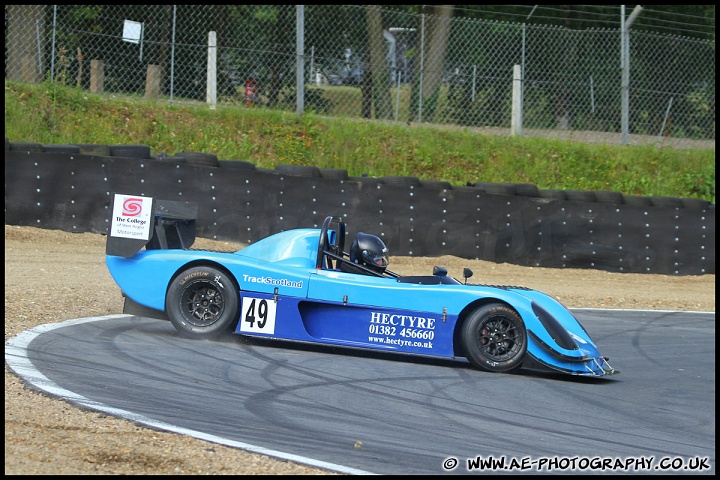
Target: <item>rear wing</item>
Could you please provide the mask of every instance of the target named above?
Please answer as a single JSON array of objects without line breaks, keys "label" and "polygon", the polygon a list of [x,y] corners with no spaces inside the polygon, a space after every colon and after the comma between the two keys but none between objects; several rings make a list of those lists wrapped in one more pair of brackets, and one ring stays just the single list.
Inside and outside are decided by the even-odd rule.
[{"label": "rear wing", "polygon": [[117,256],[128,258],[133,256],[144,247],[148,250],[153,249],[187,249],[194,243],[196,232],[197,204],[190,202],[184,202],[154,199],[150,197],[132,196],[116,194],[112,219],[106,242],[106,255]]}]

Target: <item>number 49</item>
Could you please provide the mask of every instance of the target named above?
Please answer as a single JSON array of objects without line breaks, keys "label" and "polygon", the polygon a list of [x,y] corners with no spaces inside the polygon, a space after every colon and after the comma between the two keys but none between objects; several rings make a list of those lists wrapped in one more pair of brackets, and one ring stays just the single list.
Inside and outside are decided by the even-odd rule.
[{"label": "number 49", "polygon": [[[267,300],[263,299],[252,299],[251,303],[249,304],[246,312],[244,321],[250,324],[250,328],[262,329],[266,326],[268,311],[268,307]],[[256,314],[255,312],[256,308],[256,301],[258,301],[257,310],[257,318],[258,316],[257,326],[255,326]]]}]

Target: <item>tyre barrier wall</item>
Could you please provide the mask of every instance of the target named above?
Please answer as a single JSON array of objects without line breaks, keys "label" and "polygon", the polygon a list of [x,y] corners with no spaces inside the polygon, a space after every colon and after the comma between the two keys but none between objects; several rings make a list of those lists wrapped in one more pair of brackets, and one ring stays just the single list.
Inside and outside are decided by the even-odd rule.
[{"label": "tyre barrier wall", "polygon": [[250,162],[217,159],[214,155],[195,152],[181,152],[171,156],[150,154],[146,146],[43,145],[5,142],[5,223],[76,232],[107,233],[115,193],[147,196],[167,200],[197,203],[197,237],[245,243],[252,243],[276,232],[301,227],[320,227],[327,214],[345,217],[348,223],[348,241],[359,231],[380,235],[394,256],[433,256],[448,255],[528,266],[563,268],[584,268],[620,272],[690,275],[715,274],[715,205],[699,199],[630,196],[615,192],[544,190],[528,184],[496,184],[479,182],[468,186],[456,186],[440,181],[422,181],[414,177],[351,177],[343,170],[281,164],[274,169],[257,168]]}]

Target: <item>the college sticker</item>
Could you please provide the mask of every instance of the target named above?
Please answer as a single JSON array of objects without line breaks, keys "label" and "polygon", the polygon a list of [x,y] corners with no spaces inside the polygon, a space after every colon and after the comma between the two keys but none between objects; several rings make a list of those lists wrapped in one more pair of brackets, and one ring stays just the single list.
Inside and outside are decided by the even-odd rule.
[{"label": "the college sticker", "polygon": [[133,195],[129,195],[115,194],[111,228],[111,236],[136,239],[149,240],[153,213],[152,204],[153,198]]}]

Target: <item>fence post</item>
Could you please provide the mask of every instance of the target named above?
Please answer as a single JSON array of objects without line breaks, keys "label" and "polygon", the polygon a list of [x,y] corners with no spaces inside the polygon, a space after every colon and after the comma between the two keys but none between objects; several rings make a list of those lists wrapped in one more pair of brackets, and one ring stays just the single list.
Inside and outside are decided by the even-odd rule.
[{"label": "fence post", "polygon": [[621,22],[621,92],[622,96],[621,101],[621,141],[622,145],[628,145],[629,137],[629,117],[630,67],[630,29],[635,20],[643,9],[642,5],[637,5],[629,17],[625,20],[625,6],[621,5],[621,12],[622,17]]},{"label": "fence post", "polygon": [[523,118],[522,95],[522,81],[523,83],[521,65],[515,64],[513,70],[512,108],[511,119],[511,135],[516,136],[522,136],[522,131],[523,127],[522,122]]},{"label": "fence post", "polygon": [[417,122],[420,123],[422,122],[423,96],[424,65],[425,41],[425,15],[421,13],[421,28],[420,69],[419,89],[419,93],[418,100],[419,100]]},{"label": "fence post", "polygon": [[147,73],[145,95],[145,99],[157,99],[160,93],[161,73],[160,65],[149,64],[147,68]]},{"label": "fence post", "polygon": [[210,106],[211,109],[216,107],[217,99],[217,69],[216,65],[217,61],[217,48],[216,31],[210,31],[208,38],[208,50],[207,73],[207,102]]},{"label": "fence post", "polygon": [[668,117],[669,115],[673,100],[673,97],[671,97],[668,104],[665,115],[663,119],[662,125],[660,131],[658,135],[658,141],[660,141],[664,135]]},{"label": "fence post", "polygon": [[177,5],[173,5],[172,35],[171,48],[170,74],[170,83],[169,87],[170,101],[172,103],[174,96],[174,76],[175,54],[175,46],[176,24],[176,13]]},{"label": "fence post", "polygon": [[104,89],[104,62],[101,60],[91,60],[90,71],[90,92],[95,93],[103,93]]},{"label": "fence post", "polygon": [[304,18],[304,5],[297,5],[296,8],[296,102],[296,113],[299,115],[303,114],[304,110],[304,98],[305,94],[304,75],[305,64],[304,43],[305,32],[304,29],[305,25]]}]

